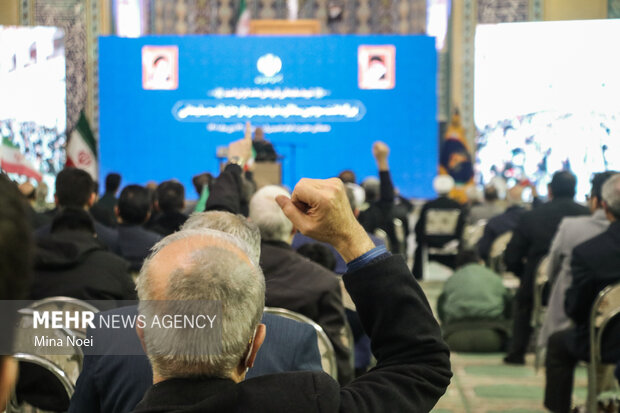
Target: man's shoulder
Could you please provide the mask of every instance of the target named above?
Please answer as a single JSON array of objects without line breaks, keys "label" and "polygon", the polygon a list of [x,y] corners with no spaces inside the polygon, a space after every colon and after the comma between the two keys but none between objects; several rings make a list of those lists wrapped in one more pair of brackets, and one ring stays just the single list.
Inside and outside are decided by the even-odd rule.
[{"label": "man's shoulder", "polygon": [[574,247],[573,252],[573,256],[579,256],[586,257],[589,261],[594,262],[601,257],[620,255],[620,245],[614,245],[609,232],[605,231],[585,241]]}]

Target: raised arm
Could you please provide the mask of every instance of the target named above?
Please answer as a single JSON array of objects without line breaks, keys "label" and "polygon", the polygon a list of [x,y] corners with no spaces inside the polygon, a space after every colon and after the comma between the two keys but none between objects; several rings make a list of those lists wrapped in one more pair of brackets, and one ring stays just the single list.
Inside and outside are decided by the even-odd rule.
[{"label": "raised arm", "polygon": [[373,144],[372,151],[379,171],[380,185],[380,201],[393,204],[394,200],[394,187],[391,178],[389,167],[388,159],[390,151],[389,147],[384,142],[378,141]]},{"label": "raised arm", "polygon": [[400,256],[392,256],[383,247],[376,248],[354,216],[348,205],[343,184],[336,178],[327,180],[302,179],[295,188],[291,199],[281,196],[276,199],[286,215],[302,233],[318,240],[332,244],[348,263],[349,270],[343,277],[347,289],[356,305],[365,330],[370,336],[373,353],[377,358],[377,367],[341,389],[341,411],[372,412],[429,412],[447,388],[451,375],[448,349],[442,339],[439,326],[433,316],[424,294]]}]

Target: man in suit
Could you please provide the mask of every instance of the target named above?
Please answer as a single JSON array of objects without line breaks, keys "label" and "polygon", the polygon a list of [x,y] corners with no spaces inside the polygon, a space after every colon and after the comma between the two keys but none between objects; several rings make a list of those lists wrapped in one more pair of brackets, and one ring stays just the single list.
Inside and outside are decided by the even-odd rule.
[{"label": "man in suit", "polygon": [[[599,293],[607,286],[620,282],[620,174],[615,174],[605,182],[602,189],[603,207],[610,224],[607,230],[577,246],[573,249],[571,265],[572,282],[566,293],[565,307],[566,313],[574,322],[574,327],[559,331],[550,336],[547,349],[546,370],[545,407],[555,413],[569,412],[570,408],[575,367],[579,360],[589,360],[589,322],[592,306]],[[608,325],[608,329],[602,340],[602,357],[604,362],[613,363],[620,361],[620,324],[616,318]]]},{"label": "man in suit", "polygon": [[[416,246],[413,271],[414,276],[418,279],[423,279],[423,248],[428,248],[429,260],[434,260],[452,268],[456,268],[456,254],[458,250],[458,243],[462,237],[465,220],[465,213],[461,204],[447,196],[454,187],[454,179],[448,175],[438,175],[433,182],[433,186],[438,195],[437,199],[427,202],[423,206],[415,226],[415,232]],[[451,242],[456,243],[453,253],[444,255],[440,254],[434,254],[433,250],[443,249]]]},{"label": "man in suit", "polygon": [[[94,184],[92,177],[86,171],[73,167],[69,167],[64,169],[56,176],[54,199],[55,197],[56,207],[55,211],[49,213],[54,214],[66,207],[73,207],[82,208],[87,211],[91,208],[95,201],[97,193],[93,192]],[[117,231],[96,221],[95,220],[94,225],[97,236],[97,240],[112,250],[116,250],[117,240]],[[47,224],[36,230],[35,234],[36,238],[50,234],[51,224]]]},{"label": "man in suit", "polygon": [[[378,365],[374,369],[342,388],[325,373],[309,372],[286,373],[259,377],[244,381],[247,369],[251,368],[265,336],[265,327],[260,324],[265,285],[260,269],[253,264],[236,238],[209,231],[183,231],[165,238],[153,257],[145,262],[138,286],[140,300],[156,297],[165,298],[170,284],[195,286],[189,295],[204,300],[221,300],[224,309],[221,321],[223,351],[217,355],[192,354],[182,358],[173,355],[186,350],[189,341],[195,349],[209,348],[208,336],[184,331],[138,330],[153,368],[154,384],[136,408],[135,413],[158,412],[251,411],[256,413],[288,411],[303,412],[333,411],[348,412],[429,412],[447,388],[451,376],[448,351],[424,294],[400,256],[393,256],[383,248],[375,247],[353,215],[346,199],[342,182],[334,178],[329,180],[304,179],[298,183],[291,198],[278,196],[277,201],[289,219],[307,236],[333,244],[349,265],[344,282],[356,305],[365,328],[371,338]],[[231,282],[244,288],[231,289]]]},{"label": "man in suit", "polygon": [[595,174],[592,180],[592,186],[589,201],[592,215],[588,216],[568,217],[563,219],[552,242],[549,254],[550,259],[548,268],[549,282],[551,289],[544,321],[537,338],[537,346],[541,348],[546,347],[549,336],[555,332],[569,327],[571,323],[564,310],[565,294],[572,281],[572,274],[570,268],[572,252],[574,247],[608,229],[609,222],[603,209],[603,202],[601,193],[604,182],[616,173],[608,171]]},{"label": "man in suit", "polygon": [[[92,338],[95,348],[84,347],[85,354],[82,372],[79,376],[68,413],[80,413],[84,412],[97,413],[127,413],[132,411],[140,401],[153,382],[153,372],[134,328],[106,329],[88,329],[87,336]],[[248,373],[248,378],[289,371],[321,371],[321,360],[317,344],[316,333],[311,326],[271,314],[264,314],[261,322],[265,324],[269,332],[258,355],[254,366]],[[133,317],[137,315],[137,306],[130,306],[97,314],[99,318],[119,315],[125,317]],[[101,325],[96,320],[95,325]]]},{"label": "man in suit", "polygon": [[260,266],[265,276],[266,288],[266,305],[272,307],[280,307],[303,314],[318,323],[325,331],[334,347],[338,364],[338,376],[341,384],[345,384],[353,378],[352,343],[344,342],[346,323],[346,319],[338,277],[332,272],[300,255],[290,246],[296,229],[277,204],[275,198],[279,195],[288,196],[288,192],[282,188],[272,185],[261,188],[250,200],[250,219],[259,226],[261,234],[261,249]]},{"label": "man in suit", "polygon": [[586,215],[590,213],[587,207],[577,204],[573,200],[575,194],[576,180],[575,176],[568,171],[558,171],[553,175],[552,180],[548,187],[550,201],[521,215],[505,252],[504,259],[508,271],[512,272],[520,278],[520,284],[515,297],[515,306],[513,326],[513,339],[508,353],[503,362],[510,364],[525,364],[524,359],[532,330],[530,323],[533,305],[533,289],[535,273],[539,262],[548,252],[553,237],[562,219],[568,216]]},{"label": "man in suit", "polygon": [[130,271],[139,271],[145,258],[148,256],[150,250],[162,237],[158,234],[144,228],[143,224],[148,221],[151,214],[151,205],[149,191],[145,188],[138,185],[128,185],[122,191],[118,201],[118,205],[113,208],[120,222],[118,229],[118,243],[116,252],[125,259],[130,262]]}]

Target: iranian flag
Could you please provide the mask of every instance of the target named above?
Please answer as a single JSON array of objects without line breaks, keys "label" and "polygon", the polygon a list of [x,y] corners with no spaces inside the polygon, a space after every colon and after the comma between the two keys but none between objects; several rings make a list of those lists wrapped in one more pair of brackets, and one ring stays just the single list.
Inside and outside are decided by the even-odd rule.
[{"label": "iranian flag", "polygon": [[20,152],[19,147],[6,138],[3,138],[1,147],[0,148],[0,168],[7,173],[13,173],[26,176],[34,179],[38,181],[42,181],[42,175],[26,157]]},{"label": "iranian flag", "polygon": [[97,156],[96,143],[88,121],[83,111],[82,111],[79,119],[73,131],[70,135],[66,148],[66,153],[67,157],[66,166],[70,167],[74,167],[85,170],[89,173],[94,180],[97,180],[98,173]]},{"label": "iranian flag", "polygon": [[249,34],[250,29],[250,25],[251,15],[249,10],[246,4],[246,0],[241,0],[239,11],[239,15],[236,26],[236,34],[240,36],[245,36]]}]

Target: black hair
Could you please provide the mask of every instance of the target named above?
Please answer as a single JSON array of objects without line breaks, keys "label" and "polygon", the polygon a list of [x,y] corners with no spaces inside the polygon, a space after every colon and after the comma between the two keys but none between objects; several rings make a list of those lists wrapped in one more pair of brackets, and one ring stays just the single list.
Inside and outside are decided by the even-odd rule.
[{"label": "black hair", "polygon": [[179,211],[183,208],[185,193],[183,185],[178,182],[170,180],[161,183],[157,188],[157,198],[160,210],[166,213]]},{"label": "black hair", "polygon": [[116,193],[120,186],[121,180],[121,175],[117,173],[110,173],[106,176],[105,183],[105,192],[108,193]]},{"label": "black hair", "polygon": [[144,187],[137,185],[128,185],[121,191],[118,202],[118,211],[120,216],[124,223],[138,225],[142,225],[146,220],[151,209],[151,198],[148,190]]},{"label": "black hair", "polygon": [[595,173],[591,180],[592,187],[591,188],[591,198],[597,197],[599,203],[602,202],[602,187],[605,182],[612,176],[619,172],[613,171],[603,171],[605,172]]},{"label": "black hair", "polygon": [[308,258],[312,261],[319,264],[328,269],[332,271],[336,268],[336,260],[331,250],[326,246],[322,244],[318,243],[309,243],[301,246],[297,249],[298,253]]},{"label": "black hair", "polygon": [[351,170],[345,170],[341,172],[338,176],[345,184],[348,183],[356,183],[356,177],[355,173]]},{"label": "black hair", "polygon": [[192,182],[194,186],[196,193],[200,196],[202,193],[203,189],[205,185],[210,186],[213,180],[213,176],[210,173],[206,172],[194,176],[192,179]]},{"label": "black hair", "polygon": [[551,189],[553,198],[568,198],[572,199],[575,195],[576,179],[575,175],[569,171],[565,170],[555,172],[549,185]]},{"label": "black hair", "polygon": [[82,208],[72,206],[63,208],[57,213],[52,222],[51,227],[51,233],[57,233],[63,231],[80,231],[87,232],[94,235],[95,233],[94,221],[88,212]]},{"label": "black hair", "polygon": [[93,180],[89,173],[81,169],[69,167],[62,170],[56,177],[56,195],[59,205],[63,207],[73,206],[82,208],[87,204],[93,192],[94,184]]},{"label": "black hair", "polygon": [[484,199],[487,201],[494,201],[498,199],[498,193],[497,188],[493,185],[486,185],[484,189]]},{"label": "black hair", "polygon": [[456,258],[456,267],[458,268],[470,264],[475,263],[479,263],[480,258],[476,251],[468,249],[463,249],[465,250],[460,251]]}]

